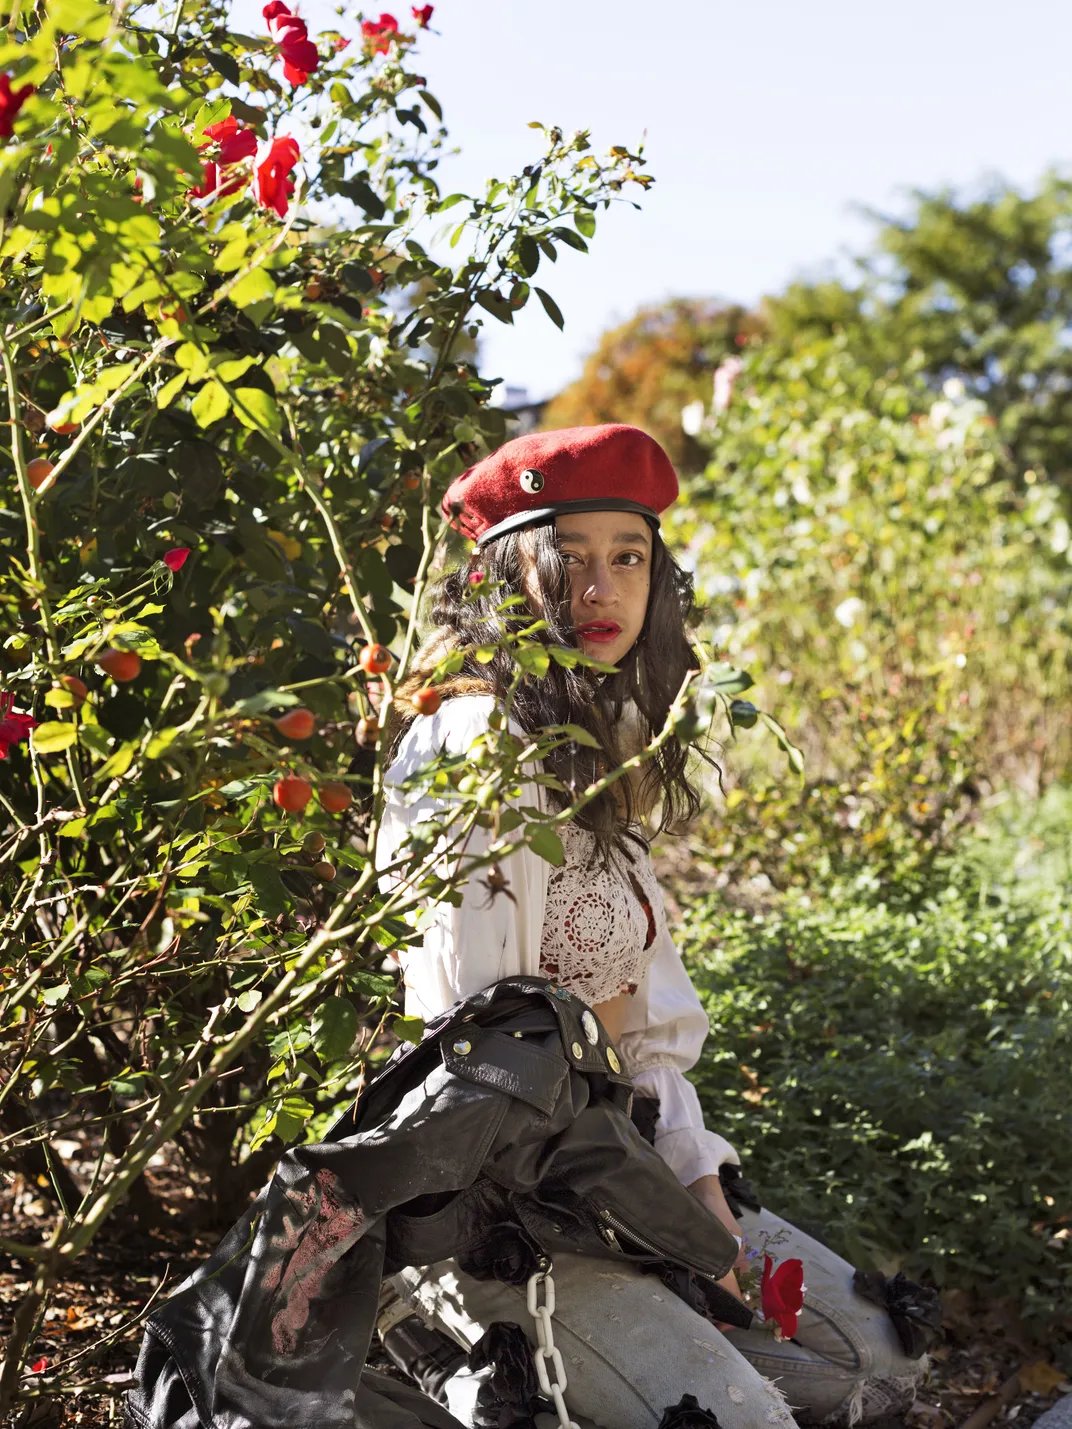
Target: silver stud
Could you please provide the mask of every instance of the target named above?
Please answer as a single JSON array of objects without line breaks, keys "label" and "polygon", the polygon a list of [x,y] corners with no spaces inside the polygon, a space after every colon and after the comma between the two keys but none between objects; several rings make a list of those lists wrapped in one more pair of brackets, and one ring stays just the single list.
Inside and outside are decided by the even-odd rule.
[{"label": "silver stud", "polygon": [[613,1048],[608,1047],[606,1054],[607,1062],[612,1072],[616,1074],[621,1072],[621,1065],[618,1057]]},{"label": "silver stud", "polygon": [[512,1034],[515,1039],[521,1039],[524,1035],[522,1031],[518,1030]]},{"label": "silver stud", "polygon": [[576,1041],[572,1042],[571,1051],[576,1061],[582,1059],[584,1054],[584,1050],[582,1044]]},{"label": "silver stud", "polygon": [[453,1051],[460,1056],[466,1056],[472,1051],[472,1045],[470,1041],[466,1039],[458,1039],[453,1044]]},{"label": "silver stud", "polygon": [[519,484],[526,493],[535,494],[543,490],[545,479],[542,473],[535,469],[526,469],[519,475]]},{"label": "silver stud", "polygon": [[593,1046],[597,1045],[599,1038],[599,1032],[597,1020],[592,1012],[586,1009],[581,1016],[581,1023],[584,1034],[588,1042]]}]

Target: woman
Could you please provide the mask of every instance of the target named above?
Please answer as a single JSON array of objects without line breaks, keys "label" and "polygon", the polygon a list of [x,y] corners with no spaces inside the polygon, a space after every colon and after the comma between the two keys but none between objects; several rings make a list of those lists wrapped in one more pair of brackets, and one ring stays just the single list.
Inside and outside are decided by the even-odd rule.
[{"label": "woman", "polygon": [[[848,1425],[902,1410],[911,1403],[924,1362],[906,1357],[888,1314],[852,1290],[853,1268],[823,1246],[765,1210],[732,1214],[719,1177],[739,1159],[724,1137],[705,1127],[697,1096],[685,1073],[697,1062],[709,1024],[668,931],[643,829],[658,805],[663,829],[695,814],[699,800],[686,772],[686,750],[672,738],[634,781],[614,784],[562,829],[566,863],[555,869],[525,848],[503,864],[506,888],[493,889],[484,870],[464,884],[460,906],[440,902],[423,916],[423,946],[405,957],[406,1011],[427,1019],[503,977],[522,974],[552,978],[589,1003],[616,1045],[638,1093],[658,1103],[653,1144],[680,1180],[743,1244],[735,1270],[748,1266],[746,1247],[773,1246],[778,1259],[802,1258],[807,1292],[795,1339],[778,1343],[767,1326],[722,1332],[644,1275],[581,1256],[556,1258],[555,1338],[568,1370],[567,1403],[573,1418],[609,1429],[649,1429],[665,1408],[690,1393],[728,1429],[792,1422],[786,1403],[804,1420]],[[401,707],[450,649],[480,646],[497,630],[496,608],[510,593],[525,596],[525,619],[544,618],[547,644],[572,645],[618,670],[602,677],[551,662],[546,677],[523,681],[510,702],[511,719],[523,730],[572,722],[594,735],[598,748],[576,743],[546,761],[564,789],[585,788],[659,730],[692,660],[686,630],[693,588],[659,537],[659,516],[677,496],[677,477],[660,445],[636,428],[612,425],[536,434],[510,442],[453,482],[443,504],[455,527],[477,544],[469,566],[445,577],[417,674],[400,692]],[[438,812],[428,795],[412,801],[399,785],[439,751],[464,755],[502,702],[514,671],[501,651],[488,665],[468,657],[459,676],[441,686],[442,706],[432,717],[407,718],[396,736],[380,855],[385,862],[417,822]],[[398,1289],[416,1313],[469,1349],[493,1321],[515,1321],[535,1339],[522,1289],[472,1277],[446,1262],[398,1277]],[[451,1411],[470,1423],[473,1386],[463,1372],[447,1388]],[[569,798],[529,785],[521,804]],[[482,852],[479,829],[466,845],[467,857]],[[733,1272],[723,1284],[738,1293]]]}]

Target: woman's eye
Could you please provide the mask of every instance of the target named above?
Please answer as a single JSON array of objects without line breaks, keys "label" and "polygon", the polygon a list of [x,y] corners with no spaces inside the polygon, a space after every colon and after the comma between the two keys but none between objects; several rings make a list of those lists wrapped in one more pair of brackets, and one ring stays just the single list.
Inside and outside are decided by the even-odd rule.
[{"label": "woman's eye", "polygon": [[639,565],[643,562],[643,558],[639,553],[633,552],[624,552],[619,558],[620,562],[633,566]]}]

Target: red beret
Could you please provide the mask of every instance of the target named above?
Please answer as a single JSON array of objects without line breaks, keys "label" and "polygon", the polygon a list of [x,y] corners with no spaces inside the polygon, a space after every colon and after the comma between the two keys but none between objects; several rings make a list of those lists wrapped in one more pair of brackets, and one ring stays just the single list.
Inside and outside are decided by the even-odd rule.
[{"label": "red beret", "polygon": [[619,423],[533,433],[510,441],[453,480],[443,499],[442,508],[456,530],[481,544],[501,535],[569,511],[620,510],[640,512],[657,528],[659,514],[675,501],[679,485],[672,463],[658,442],[637,428]]}]

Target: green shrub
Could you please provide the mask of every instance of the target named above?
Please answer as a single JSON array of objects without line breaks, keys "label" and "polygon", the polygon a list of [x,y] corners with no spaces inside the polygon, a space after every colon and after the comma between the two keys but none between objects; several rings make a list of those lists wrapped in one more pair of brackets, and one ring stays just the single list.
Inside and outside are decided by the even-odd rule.
[{"label": "green shrub", "polygon": [[691,900],[684,927],[684,951],[711,1016],[712,1035],[697,1079],[709,1124],[730,1138],[769,1205],[826,1240],[855,1264],[928,1275],[938,1284],[976,1288],[993,1297],[1016,1296],[1028,1321],[1039,1331],[1072,1314],[1072,1246],[1066,1236],[1072,1212],[1072,898],[1052,892],[1031,906],[1018,898],[983,892],[967,861],[958,861],[914,911],[886,906],[869,889],[843,884],[787,896],[773,913],[730,908],[717,896]]}]

